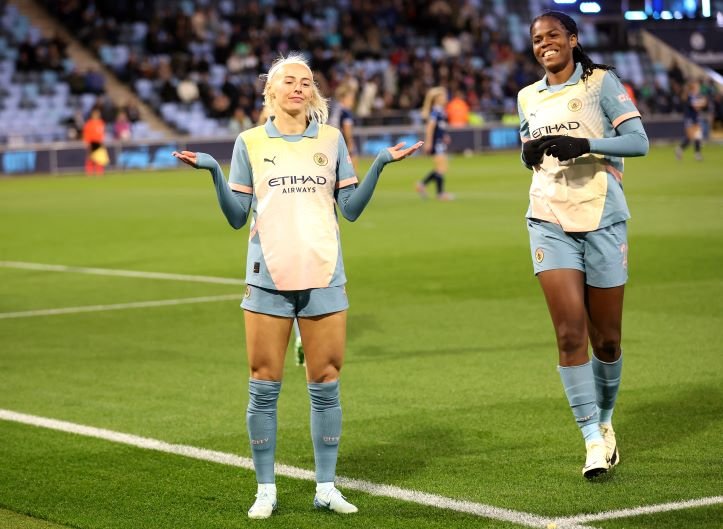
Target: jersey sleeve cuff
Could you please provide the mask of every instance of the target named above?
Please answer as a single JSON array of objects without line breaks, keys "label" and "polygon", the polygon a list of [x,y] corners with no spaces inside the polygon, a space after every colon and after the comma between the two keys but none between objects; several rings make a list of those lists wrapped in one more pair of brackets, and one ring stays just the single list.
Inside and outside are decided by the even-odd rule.
[{"label": "jersey sleeve cuff", "polygon": [[341,180],[337,182],[336,187],[336,189],[339,189],[353,185],[358,183],[358,180],[356,176],[351,177],[347,178]]},{"label": "jersey sleeve cuff", "polygon": [[248,194],[253,194],[253,189],[252,187],[236,183],[230,183],[229,185],[232,190]]},{"label": "jersey sleeve cuff", "polygon": [[623,122],[636,117],[642,117],[638,111],[634,111],[632,112],[628,112],[621,115],[616,118],[612,123],[613,127],[616,128]]}]

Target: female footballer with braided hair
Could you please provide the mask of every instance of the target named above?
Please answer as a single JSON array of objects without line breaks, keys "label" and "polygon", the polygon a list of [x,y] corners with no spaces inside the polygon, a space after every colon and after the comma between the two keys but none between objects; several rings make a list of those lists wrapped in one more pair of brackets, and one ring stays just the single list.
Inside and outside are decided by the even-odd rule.
[{"label": "female footballer with braided hair", "polygon": [[[573,19],[563,13],[551,11],[534,18],[530,27],[533,54],[546,73],[541,80],[522,89],[518,95],[518,109],[521,122],[522,159],[527,168],[533,171],[527,220],[534,271],[538,278],[545,296],[555,331],[559,356],[559,371],[567,398],[586,443],[586,459],[582,472],[589,479],[605,472],[620,461],[611,419],[620,383],[622,366],[621,335],[624,285],[627,279],[627,220],[630,216],[623,192],[623,156],[642,156],[648,152],[648,141],[638,111],[610,66],[593,63],[578,42],[578,29]],[[593,348],[592,361],[588,355],[588,340]]]}]

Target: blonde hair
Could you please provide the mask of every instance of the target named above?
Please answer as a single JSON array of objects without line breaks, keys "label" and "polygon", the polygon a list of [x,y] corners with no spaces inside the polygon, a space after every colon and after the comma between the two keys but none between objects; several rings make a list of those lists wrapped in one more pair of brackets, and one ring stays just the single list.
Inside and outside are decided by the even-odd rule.
[{"label": "blonde hair", "polygon": [[267,120],[270,115],[271,115],[270,108],[266,106],[264,106],[259,113],[259,115],[257,121],[257,125],[263,125]]},{"label": "blonde hair", "polygon": [[342,99],[349,95],[356,95],[357,89],[352,85],[348,83],[345,83],[338,86],[335,91],[335,97],[338,99]]},{"label": "blonde hair", "polygon": [[429,89],[426,94],[421,112],[422,117],[426,119],[429,117],[434,100],[439,96],[446,94],[446,89],[441,86],[437,86]]},{"label": "blonde hair", "polygon": [[317,85],[313,80],[313,73],[305,57],[300,52],[292,52],[286,57],[281,56],[275,60],[267,73],[260,76],[261,80],[265,83],[263,88],[264,104],[264,108],[268,110],[269,114],[273,116],[273,95],[271,91],[271,85],[275,76],[288,64],[299,64],[305,66],[311,74],[312,78],[312,97],[307,106],[306,113],[306,117],[310,120],[314,120],[321,124],[326,123],[329,117],[328,100],[322,96]]}]

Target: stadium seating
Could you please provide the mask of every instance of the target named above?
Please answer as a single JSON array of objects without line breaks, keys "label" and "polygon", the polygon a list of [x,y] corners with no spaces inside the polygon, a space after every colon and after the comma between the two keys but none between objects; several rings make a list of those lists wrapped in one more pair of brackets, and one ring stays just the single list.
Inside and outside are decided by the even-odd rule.
[{"label": "stadium seating", "polygon": [[[66,2],[42,0],[41,4],[71,30],[96,57],[178,133],[199,136],[229,136],[229,120],[238,106],[255,121],[261,106],[258,77],[281,50],[300,49],[308,51],[321,89],[328,96],[339,83],[353,79],[361,89],[357,113],[360,123],[371,125],[417,123],[425,90],[438,82],[464,91],[472,111],[483,121],[510,120],[516,113],[516,91],[539,77],[540,72],[529,51],[529,20],[544,7],[539,0],[442,0],[435,2],[403,2],[395,6],[350,3],[344,13],[337,2],[316,2],[297,13],[299,4],[273,0],[257,3],[222,0],[154,1],[142,9],[139,3],[105,0]],[[15,66],[22,42],[41,43],[40,33],[10,5],[4,9],[0,39],[0,79],[6,81],[2,100],[0,141],[56,141],[67,137],[63,121],[69,120],[76,109],[86,115],[96,101],[97,89],[78,92],[76,71],[66,56],[62,71],[17,72]],[[606,38],[588,21],[580,21],[585,43],[594,60],[615,65],[620,76],[640,91],[641,111],[659,111],[661,105],[652,101],[656,91],[678,89],[669,83],[667,72],[640,51],[605,49]],[[154,137],[147,124],[133,123],[133,137]]]},{"label": "stadium seating", "polygon": [[[56,141],[66,139],[66,129],[60,122],[68,116],[69,85],[62,80],[62,72],[47,69],[50,43],[43,40],[39,30],[33,27],[26,18],[19,14],[16,7],[12,5],[2,6],[0,20],[0,100],[0,143],[13,144]],[[28,51],[33,48],[33,57],[29,58]],[[70,66],[63,61],[63,67]]]},{"label": "stadium seating", "polygon": [[[104,79],[99,72],[79,72],[72,59],[64,52],[65,44],[56,39],[44,38],[39,29],[31,24],[27,17],[20,13],[17,6],[2,2],[0,6],[0,107],[0,144],[15,145],[73,140],[77,140],[83,118],[87,117],[92,107],[99,103],[99,96],[103,96]],[[145,123],[137,122],[132,125],[132,135],[137,138],[155,138],[160,136]],[[115,108],[107,121],[107,138],[112,140],[112,131]],[[82,114],[80,120],[73,119],[77,110]]]}]

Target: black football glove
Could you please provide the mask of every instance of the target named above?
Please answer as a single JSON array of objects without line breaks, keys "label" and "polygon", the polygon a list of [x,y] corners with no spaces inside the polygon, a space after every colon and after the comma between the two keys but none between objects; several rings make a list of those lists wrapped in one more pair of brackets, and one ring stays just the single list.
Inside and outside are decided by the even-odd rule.
[{"label": "black football glove", "polygon": [[588,139],[584,138],[579,138],[568,136],[545,136],[539,147],[544,153],[546,150],[548,155],[558,158],[559,161],[564,161],[579,157],[590,152],[590,144]]},{"label": "black football glove", "polygon": [[551,135],[547,136],[543,136],[537,139],[528,141],[523,144],[522,151],[523,162],[528,166],[531,167],[540,163],[545,153],[545,148],[542,148],[542,144],[547,140],[562,137],[558,135]]}]

